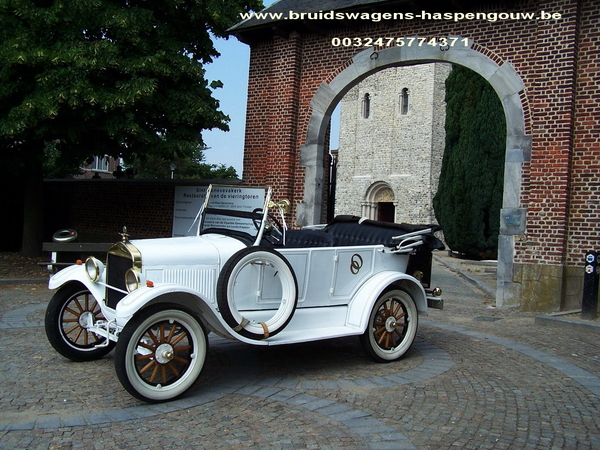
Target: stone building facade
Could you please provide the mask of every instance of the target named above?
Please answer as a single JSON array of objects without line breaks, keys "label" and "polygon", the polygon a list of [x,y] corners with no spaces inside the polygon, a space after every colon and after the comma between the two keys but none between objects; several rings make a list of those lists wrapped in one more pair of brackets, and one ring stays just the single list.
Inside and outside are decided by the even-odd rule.
[{"label": "stone building facade", "polygon": [[445,143],[445,81],[451,69],[451,64],[436,63],[392,68],[373,74],[351,89],[341,101],[340,138],[336,164],[336,177],[335,214],[349,214],[380,220],[402,223],[435,223],[432,199],[436,192]]}]

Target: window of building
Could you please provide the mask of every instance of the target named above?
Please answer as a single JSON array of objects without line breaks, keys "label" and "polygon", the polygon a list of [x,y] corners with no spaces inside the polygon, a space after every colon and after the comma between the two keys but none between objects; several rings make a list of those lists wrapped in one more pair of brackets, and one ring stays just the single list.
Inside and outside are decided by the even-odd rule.
[{"label": "window of building", "polygon": [[363,97],[362,102],[362,117],[366,119],[367,118],[369,118],[370,114],[370,94],[366,93]]},{"label": "window of building", "polygon": [[400,107],[401,113],[402,115],[406,115],[408,113],[409,109],[409,92],[408,88],[403,88],[400,95]]},{"label": "window of building", "polygon": [[108,169],[109,159],[107,155],[103,155],[105,156],[94,156],[94,160],[92,164],[91,170],[94,171],[101,171],[105,172],[109,170]]}]

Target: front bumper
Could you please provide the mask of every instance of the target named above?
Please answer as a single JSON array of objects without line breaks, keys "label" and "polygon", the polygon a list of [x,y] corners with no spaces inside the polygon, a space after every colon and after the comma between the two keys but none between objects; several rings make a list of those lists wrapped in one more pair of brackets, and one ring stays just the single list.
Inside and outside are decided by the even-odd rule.
[{"label": "front bumper", "polygon": [[441,296],[441,289],[436,288],[434,289],[426,289],[426,293],[427,303],[428,308],[437,309],[443,309],[444,304],[444,300]]}]

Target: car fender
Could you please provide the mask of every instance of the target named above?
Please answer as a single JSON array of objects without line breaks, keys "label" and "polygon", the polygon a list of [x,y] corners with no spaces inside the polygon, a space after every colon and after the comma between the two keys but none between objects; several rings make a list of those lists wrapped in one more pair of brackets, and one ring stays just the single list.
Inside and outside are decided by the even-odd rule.
[{"label": "car fender", "polygon": [[418,311],[424,314],[427,310],[427,297],[424,289],[417,279],[409,275],[392,271],[384,271],[375,275],[368,280],[361,286],[353,297],[349,305],[347,320],[347,325],[365,330],[372,309],[379,296],[389,287],[397,287],[406,290],[414,300]]},{"label": "car fender", "polygon": [[73,265],[65,268],[56,273],[49,279],[48,288],[53,290],[61,287],[71,282],[78,282],[84,285],[90,292],[98,302],[102,301],[104,297],[104,292],[105,288],[104,285],[90,280],[83,265]]},{"label": "car fender", "polygon": [[219,313],[215,310],[213,306],[199,296],[197,291],[178,284],[158,284],[153,287],[141,287],[125,297],[117,304],[115,316],[118,327],[122,327],[137,313],[146,307],[152,304],[163,303],[173,303],[189,309],[197,315],[209,329],[222,336],[231,336],[232,334],[229,327],[224,322]]}]

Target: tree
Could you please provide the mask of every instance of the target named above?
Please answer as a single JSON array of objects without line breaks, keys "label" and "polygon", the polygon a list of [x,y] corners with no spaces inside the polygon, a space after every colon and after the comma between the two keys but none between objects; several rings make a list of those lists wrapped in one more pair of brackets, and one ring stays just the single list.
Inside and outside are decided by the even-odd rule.
[{"label": "tree", "polygon": [[191,156],[184,158],[176,158],[170,161],[166,161],[160,157],[144,155],[144,159],[137,156],[133,159],[129,161],[125,161],[128,167],[135,167],[137,170],[136,178],[168,178],[171,176],[170,163],[176,164],[173,173],[173,177],[177,179],[238,179],[237,171],[231,166],[228,167],[223,164],[209,164],[204,162],[205,158],[203,153],[206,148],[196,148],[193,152]]},{"label": "tree", "polygon": [[446,81],[446,145],[437,192],[433,200],[436,217],[443,229],[446,241],[451,249],[471,255],[489,254],[497,251],[503,188],[503,178],[506,132],[506,123],[502,105],[496,93],[486,80],[471,70],[459,66],[455,66]]},{"label": "tree", "polygon": [[32,255],[40,251],[41,235],[41,193],[42,168],[46,151],[50,149],[62,168],[75,167],[90,156],[107,154],[112,156],[153,155],[168,160],[186,157],[202,144],[201,130],[217,128],[228,131],[228,117],[218,109],[220,103],[211,95],[221,82],[208,83],[203,66],[218,56],[210,36],[225,37],[229,27],[239,20],[239,12],[258,9],[262,6],[259,0],[0,0],[0,146],[7,163],[21,176],[26,203],[22,253]]}]

